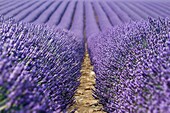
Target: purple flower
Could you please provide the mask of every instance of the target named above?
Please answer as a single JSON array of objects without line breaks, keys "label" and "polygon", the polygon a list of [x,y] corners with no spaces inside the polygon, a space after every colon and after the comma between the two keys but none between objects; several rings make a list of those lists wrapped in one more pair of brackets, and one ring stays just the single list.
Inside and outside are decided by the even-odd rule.
[{"label": "purple flower", "polygon": [[147,20],[149,21],[132,22],[123,26],[118,26],[106,31],[99,34],[99,35],[88,38],[90,54],[91,59],[94,66],[94,70],[96,74],[95,97],[99,98],[101,104],[103,104],[105,111],[109,112],[109,113],[113,112],[117,113],[128,112],[132,113],[133,112],[138,113],[142,112],[169,113],[170,111],[170,89],[169,80],[170,74],[168,70],[170,69],[170,57],[169,50],[170,52],[169,42],[170,38],[169,31],[169,19],[160,19],[156,20],[152,19]]},{"label": "purple flower", "polygon": [[72,104],[74,100],[73,96],[79,84],[78,78],[80,77],[80,72],[84,51],[84,45],[79,41],[77,37],[70,32],[61,30],[62,29],[55,30],[51,30],[48,26],[36,25],[25,23],[17,23],[11,19],[6,21],[0,18],[0,28],[3,30],[0,33],[1,38],[0,39],[0,90],[0,111],[5,112],[62,112],[66,111],[71,104]]}]

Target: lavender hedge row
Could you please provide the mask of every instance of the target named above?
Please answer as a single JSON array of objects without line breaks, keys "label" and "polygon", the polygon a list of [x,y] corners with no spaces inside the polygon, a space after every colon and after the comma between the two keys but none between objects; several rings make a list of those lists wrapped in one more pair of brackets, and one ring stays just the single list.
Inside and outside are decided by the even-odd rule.
[{"label": "lavender hedge row", "polygon": [[126,23],[131,21],[131,18],[127,15],[129,14],[125,13],[122,9],[119,9],[121,8],[114,3],[116,2],[108,1],[107,3],[113,11],[114,12],[117,14],[123,23]]},{"label": "lavender hedge row", "polygon": [[95,14],[94,16],[94,11],[92,5],[92,3],[87,1],[85,1],[84,5],[85,3],[84,7],[85,5],[85,23],[86,29],[85,27],[86,36],[87,38],[91,36],[92,35],[98,34],[100,31],[100,30],[97,24]]},{"label": "lavender hedge row", "polygon": [[[153,4],[152,4],[154,8],[158,9],[159,11],[167,15],[167,16],[170,15],[170,11],[169,13],[168,8],[167,10],[165,6],[161,6],[163,5],[160,3],[155,3]],[[150,3],[150,5],[151,5],[151,4]]]},{"label": "lavender hedge row", "polygon": [[68,6],[70,2],[68,1],[63,1],[57,9],[52,15],[48,21],[47,24],[51,26],[55,26],[59,24],[63,15],[64,15],[64,13]]},{"label": "lavender hedge row", "polygon": [[[148,14],[144,11],[142,10],[137,6],[131,3],[123,3],[126,5],[132,10],[138,14],[140,14],[140,16],[146,20],[147,18],[148,20]],[[151,15],[150,14],[150,16],[151,16]]]},{"label": "lavender hedge row", "polygon": [[135,12],[133,11],[135,10],[131,10],[128,6],[123,3],[117,3],[116,5],[122,9],[127,15],[128,13],[128,15],[131,19],[135,21],[139,21],[143,19],[140,15],[141,14],[139,14]]},{"label": "lavender hedge row", "polygon": [[34,11],[39,7],[45,3],[47,1],[41,0],[43,1],[39,1],[34,4],[26,9],[23,10],[18,14],[13,17],[14,18],[18,21],[20,21],[26,18],[27,18],[27,17],[30,13]]},{"label": "lavender hedge row", "polygon": [[[158,16],[158,14],[153,10],[151,10],[146,7],[142,5],[140,4],[142,3],[133,3],[131,4],[135,6],[144,12],[148,13],[146,14],[149,15],[150,17],[157,18]],[[160,15],[159,14],[159,16],[160,16]],[[147,16],[147,17],[148,17],[149,16]]]},{"label": "lavender hedge row", "polygon": [[5,8],[13,6],[15,4],[17,3],[15,2],[21,2],[21,0],[17,0],[15,1],[11,1],[8,3],[3,4],[0,8],[0,10],[4,10]]},{"label": "lavender hedge row", "polygon": [[118,15],[113,11],[112,10],[109,6],[105,1],[101,1],[103,2],[100,2],[101,6],[106,13],[112,24],[112,26],[114,26],[122,24],[122,21],[120,20]]},{"label": "lavender hedge row", "polygon": [[170,113],[170,19],[160,19],[156,20],[150,19],[147,21],[134,22],[121,26],[115,27],[100,34],[95,37],[96,41],[90,40],[95,38],[90,38],[88,42],[90,46],[89,45],[90,54],[96,75],[96,82],[94,96],[99,99],[101,104],[104,106],[104,110],[110,113]]},{"label": "lavender hedge row", "polygon": [[21,21],[25,21],[23,22],[29,22],[29,23],[34,21],[47,9],[51,6],[52,3],[53,5],[54,1],[52,2],[53,1],[49,1],[42,4],[42,5],[35,10],[34,10],[31,12],[30,12],[28,16]]},{"label": "lavender hedge row", "polygon": [[62,112],[66,112],[66,109],[72,104],[74,100],[73,96],[79,84],[78,78],[80,77],[80,72],[81,64],[83,57],[83,45],[77,42],[77,37],[71,33],[67,31],[61,30],[57,30],[53,31],[47,26],[35,25],[24,23],[17,23],[13,20],[4,21],[2,17],[0,17],[0,112],[18,113],[39,113],[46,112],[50,113],[54,112],[58,113]]},{"label": "lavender hedge row", "polygon": [[25,0],[23,1],[18,2],[20,3],[16,3],[9,7],[7,7],[0,11],[0,14],[3,15],[4,15],[13,10],[17,8],[18,7],[20,7],[28,3],[30,1]]},{"label": "lavender hedge row", "polygon": [[2,1],[0,2],[0,6],[3,6],[9,3],[11,3],[12,0],[7,0],[9,1]]},{"label": "lavender hedge row", "polygon": [[53,3],[52,4],[52,5],[41,14],[38,19],[33,22],[37,24],[38,23],[39,24],[43,24],[47,22],[56,10],[57,10],[61,3],[61,0],[58,0]]},{"label": "lavender hedge row", "polygon": [[143,2],[141,2],[140,5],[143,6],[154,13],[156,15],[160,15],[162,17],[167,17],[168,15],[161,11],[157,8],[154,8],[152,4],[148,5],[147,3]]},{"label": "lavender hedge row", "polygon": [[15,16],[21,12],[25,9],[29,8],[31,6],[37,2],[39,1],[30,1],[30,2],[23,5],[15,9],[14,9],[6,14],[4,16],[5,19],[8,19],[10,16],[10,18]]},{"label": "lavender hedge row", "polygon": [[104,11],[103,10],[100,4],[98,3],[100,2],[93,2],[93,4],[92,4],[94,8],[94,11],[97,17],[99,26],[102,31],[108,28],[111,28],[112,27],[111,23],[110,23],[108,18]]},{"label": "lavender hedge row", "polygon": [[62,16],[60,23],[56,26],[59,28],[70,29],[72,23],[72,19],[74,15],[74,13],[76,6],[77,3],[74,1],[73,1],[69,3],[69,6],[68,4],[66,11],[65,9],[65,13],[63,10],[64,15],[63,13],[63,18]]},{"label": "lavender hedge row", "polygon": [[79,1],[78,3],[77,1],[77,4],[75,8],[76,9],[75,12],[72,22],[72,24],[70,30],[80,37],[83,37],[84,35],[84,31],[83,33],[84,27],[84,6],[83,1]]}]

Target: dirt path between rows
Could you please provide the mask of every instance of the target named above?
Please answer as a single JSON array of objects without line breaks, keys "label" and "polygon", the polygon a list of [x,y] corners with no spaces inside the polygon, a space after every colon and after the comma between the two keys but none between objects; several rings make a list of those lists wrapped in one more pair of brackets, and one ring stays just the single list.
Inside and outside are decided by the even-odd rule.
[{"label": "dirt path between rows", "polygon": [[94,99],[94,97],[92,95],[93,91],[91,90],[94,89],[95,79],[95,74],[93,70],[92,72],[93,68],[91,65],[89,55],[86,51],[86,53],[84,59],[84,61],[82,65],[81,75],[80,82],[80,86],[79,86],[75,95],[76,103],[71,107],[72,111],[74,109],[76,109],[75,113],[106,113],[102,111],[102,105],[98,104],[98,100]]}]

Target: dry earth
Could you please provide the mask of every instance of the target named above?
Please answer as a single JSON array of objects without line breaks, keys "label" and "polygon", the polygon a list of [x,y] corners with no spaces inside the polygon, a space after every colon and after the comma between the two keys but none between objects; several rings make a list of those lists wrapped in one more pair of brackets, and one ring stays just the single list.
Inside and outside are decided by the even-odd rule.
[{"label": "dry earth", "polygon": [[82,65],[81,75],[80,82],[80,86],[79,86],[77,91],[75,95],[76,102],[75,103],[70,109],[71,110],[76,109],[75,113],[106,113],[102,111],[102,105],[98,103],[98,99],[97,101],[92,95],[93,93],[92,89],[94,89],[95,80],[94,76],[95,78],[95,72],[94,74],[93,67],[91,65],[88,53],[86,52],[84,59],[84,61]]}]

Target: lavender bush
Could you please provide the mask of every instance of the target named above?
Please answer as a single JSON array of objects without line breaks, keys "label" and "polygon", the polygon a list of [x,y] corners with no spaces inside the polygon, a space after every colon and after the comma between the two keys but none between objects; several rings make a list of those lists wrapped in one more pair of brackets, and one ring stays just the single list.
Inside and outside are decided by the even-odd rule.
[{"label": "lavender bush", "polygon": [[53,31],[47,26],[35,25],[24,23],[17,23],[12,19],[5,21],[1,15],[0,20],[0,112],[10,112],[14,113],[16,112],[25,113],[38,112],[36,113],[45,112],[54,112],[58,113],[62,112],[66,112],[66,109],[72,104],[74,100],[73,96],[79,84],[78,78],[80,77],[80,72],[81,64],[83,56],[82,52],[84,52],[83,45],[77,42],[77,37],[68,31],[58,30]]},{"label": "lavender bush", "polygon": [[[110,113],[170,113],[170,19],[159,19],[155,20],[150,18],[148,21],[132,22],[128,24],[121,26],[115,27],[89,39],[88,41],[89,45],[90,54],[96,75],[95,95],[94,96],[99,99],[101,104],[104,106],[104,110]],[[97,39],[94,41],[90,39]]]},{"label": "lavender bush", "polygon": [[98,18],[98,22],[100,30],[102,31],[108,28],[111,28],[112,26],[108,18],[107,17],[106,13],[104,12],[102,8],[98,2],[96,2],[91,5],[94,7],[94,11],[96,15]]},{"label": "lavender bush", "polygon": [[86,36],[87,38],[91,36],[92,35],[98,34],[100,31],[100,30],[95,19],[95,17],[93,7],[91,3],[89,2],[85,2],[84,9],[85,7],[84,11],[85,9],[85,18],[86,16],[85,25],[86,27],[85,28]]},{"label": "lavender bush", "polygon": [[73,1],[69,3],[66,10],[64,11],[63,18],[62,16],[60,23],[56,26],[59,28],[70,29],[72,22],[73,15],[75,11],[77,4],[77,2]]},{"label": "lavender bush", "polygon": [[69,1],[63,1],[57,9],[57,11],[56,9],[54,13],[53,11],[53,13],[47,22],[47,24],[51,26],[58,25],[60,23],[61,19],[65,12],[65,10],[68,6],[69,5]]}]

